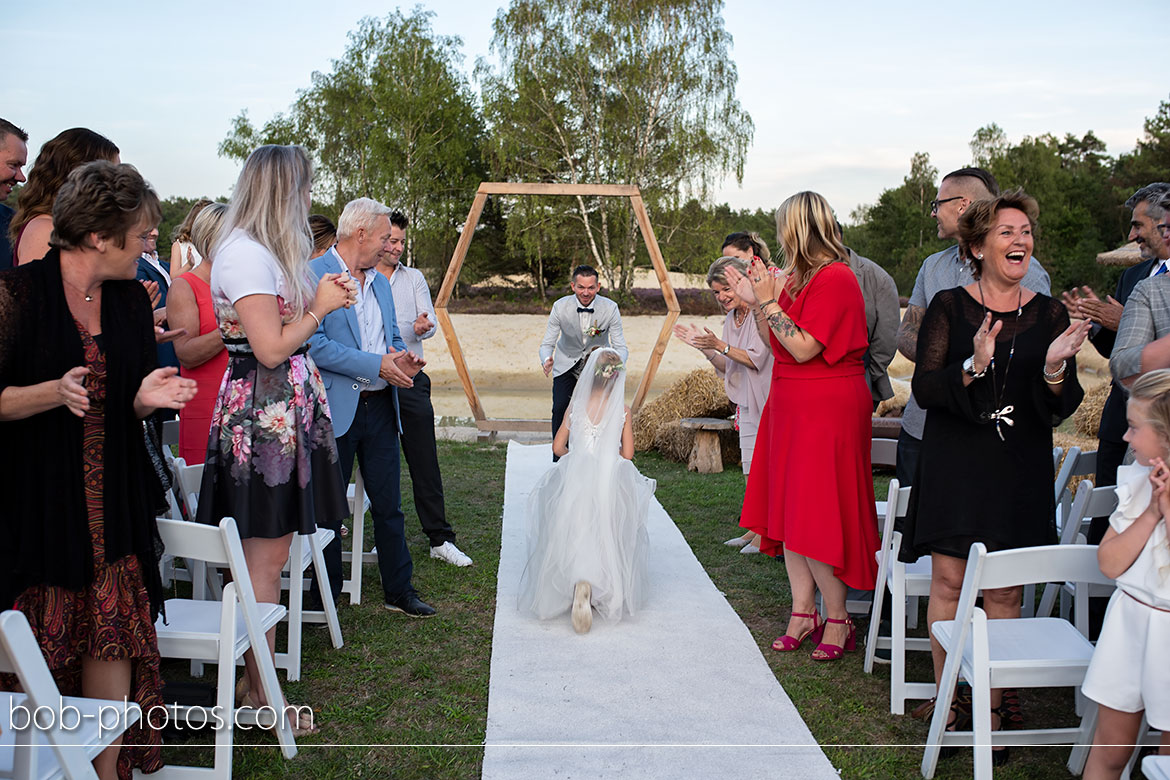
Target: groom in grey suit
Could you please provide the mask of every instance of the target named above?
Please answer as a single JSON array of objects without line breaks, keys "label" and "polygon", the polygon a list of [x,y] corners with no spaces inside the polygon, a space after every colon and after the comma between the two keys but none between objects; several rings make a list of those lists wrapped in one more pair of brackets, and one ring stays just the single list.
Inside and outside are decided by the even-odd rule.
[{"label": "groom in grey suit", "polygon": [[608,346],[619,352],[624,362],[628,356],[619,309],[616,303],[609,299],[598,295],[600,288],[597,270],[587,265],[580,265],[574,269],[570,287],[574,294],[558,299],[553,305],[539,354],[544,374],[553,376],[552,433],[554,438],[561,425],[579,375],[589,352],[595,347]]}]

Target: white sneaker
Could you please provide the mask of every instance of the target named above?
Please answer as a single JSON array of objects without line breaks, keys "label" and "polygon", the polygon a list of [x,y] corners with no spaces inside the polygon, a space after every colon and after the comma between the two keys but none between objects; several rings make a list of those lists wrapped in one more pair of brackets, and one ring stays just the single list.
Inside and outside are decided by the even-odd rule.
[{"label": "white sneaker", "polygon": [[458,567],[464,567],[472,565],[473,562],[471,558],[457,548],[454,543],[448,541],[438,546],[432,546],[430,549],[430,557],[444,561]]}]

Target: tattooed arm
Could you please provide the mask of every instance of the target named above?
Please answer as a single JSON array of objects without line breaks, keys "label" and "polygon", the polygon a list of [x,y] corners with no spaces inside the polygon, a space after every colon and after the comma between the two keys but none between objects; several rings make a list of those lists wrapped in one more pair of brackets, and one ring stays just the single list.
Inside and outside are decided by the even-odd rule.
[{"label": "tattooed arm", "polygon": [[800,363],[806,362],[822,352],[825,346],[801,329],[775,302],[769,302],[764,306],[756,310],[763,315],[757,315],[757,322],[762,320],[768,329],[788,352]]},{"label": "tattooed arm", "polygon": [[911,304],[907,308],[899,327],[897,335],[897,344],[898,350],[903,356],[912,361],[917,360],[917,342],[919,331],[926,311],[921,307]]}]

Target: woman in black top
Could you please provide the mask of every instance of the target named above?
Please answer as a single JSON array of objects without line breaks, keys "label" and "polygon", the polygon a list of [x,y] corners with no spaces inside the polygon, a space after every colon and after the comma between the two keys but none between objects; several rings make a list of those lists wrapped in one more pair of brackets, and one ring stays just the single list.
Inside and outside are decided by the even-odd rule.
[{"label": "woman in black top", "polygon": [[[159,199],[133,167],[99,161],[75,169],[57,195],[53,210],[53,247],[43,259],[0,274],[0,442],[0,493],[5,499],[0,521],[0,608],[24,611],[62,694],[138,702],[144,713],[161,703],[158,648],[153,625],[163,598],[158,566],[159,540],[154,518],[165,498],[145,447],[142,419],[159,407],[180,408],[195,394],[195,381],[179,378],[175,368],[155,369],[155,341],[150,302],[135,273],[145,238],[159,218]],[[135,767],[151,773],[162,766],[158,732],[137,725],[102,753],[93,761],[99,777],[129,780]]]},{"label": "woman in black top", "polygon": [[[971,543],[982,542],[991,551],[1055,543],[1052,447],[1052,429],[1077,408],[1084,394],[1077,380],[1075,357],[1089,330],[1089,321],[1071,324],[1062,302],[1021,287],[1033,249],[1033,235],[1038,212],[1036,200],[1018,190],[991,200],[976,201],[960,216],[961,255],[973,266],[975,282],[936,294],[927,311],[920,331],[913,392],[928,412],[921,457],[905,525],[901,558],[909,563],[928,553],[933,558],[928,624],[954,618]],[[1019,617],[1021,588],[984,591],[984,608],[991,619]],[[945,655],[931,634],[936,680],[940,677]],[[993,708],[1000,705],[999,691],[992,694]]]}]

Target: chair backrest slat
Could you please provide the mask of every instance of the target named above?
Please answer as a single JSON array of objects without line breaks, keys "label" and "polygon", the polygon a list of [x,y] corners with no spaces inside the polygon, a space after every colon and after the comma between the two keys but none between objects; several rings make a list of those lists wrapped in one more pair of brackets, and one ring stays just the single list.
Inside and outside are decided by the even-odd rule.
[{"label": "chair backrest slat", "polygon": [[[975,556],[978,548],[984,556],[978,585],[981,589],[1011,587],[1036,583],[1065,582],[1111,585],[1114,581],[1101,572],[1097,560],[1097,546],[1072,544],[1050,545],[1001,551],[989,554],[980,542],[972,546],[971,556]],[[969,556],[968,571],[972,568]]]},{"label": "chair backrest slat", "polygon": [[1069,448],[1065,455],[1059,471],[1056,476],[1054,484],[1054,496],[1056,503],[1060,505],[1062,496],[1072,477],[1081,453],[1079,447],[1074,446]]}]

